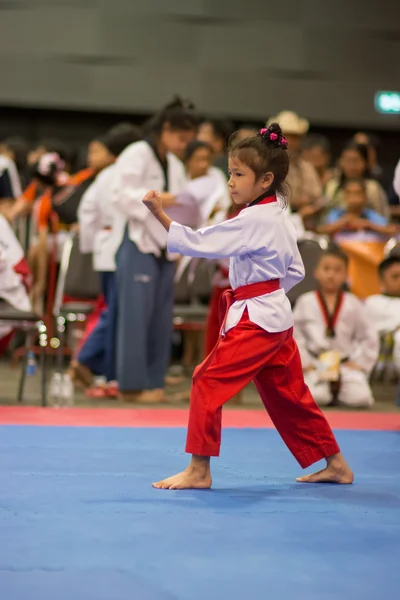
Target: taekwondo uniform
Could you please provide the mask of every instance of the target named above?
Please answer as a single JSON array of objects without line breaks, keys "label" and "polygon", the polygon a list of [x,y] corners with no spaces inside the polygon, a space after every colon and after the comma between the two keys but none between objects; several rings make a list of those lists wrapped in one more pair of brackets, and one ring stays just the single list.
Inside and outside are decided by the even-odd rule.
[{"label": "taekwondo uniform", "polygon": [[118,304],[117,349],[117,378],[120,391],[125,392],[159,389],[163,388],[170,357],[173,320],[173,291],[175,264],[167,254],[167,233],[141,201],[148,190],[167,191],[176,196],[184,189],[187,182],[184,167],[180,160],[169,153],[165,165],[158,156],[156,149],[146,140],[129,145],[121,154],[116,161],[112,200],[127,222],[123,240],[116,257],[117,267],[116,275]]},{"label": "taekwondo uniform", "polygon": [[77,357],[78,362],[85,365],[96,375],[105,375],[107,381],[116,381],[116,366],[115,362],[116,348],[117,304],[115,272],[116,268],[115,255],[122,241],[125,224],[125,219],[115,208],[111,201],[115,171],[115,163],[100,172],[83,196],[78,209],[80,251],[84,254],[93,253],[93,269],[99,273],[101,287],[106,306],[101,313],[98,324],[85,341]]},{"label": "taekwondo uniform", "polygon": [[371,321],[378,331],[381,336],[388,334],[392,336],[393,340],[393,363],[400,374],[400,297],[395,297],[382,294],[376,294],[365,299],[365,307]]},{"label": "taekwondo uniform", "polygon": [[[378,358],[379,346],[378,334],[363,305],[352,293],[340,292],[334,313],[330,315],[320,293],[313,291],[299,296],[294,309],[294,335],[299,347],[303,368],[319,366],[322,354],[329,352],[337,353],[341,365],[338,369],[337,388],[338,400],[350,406],[371,406],[374,401],[368,378]],[[330,382],[320,380],[318,369],[305,372],[305,379],[318,405],[329,405],[333,400]],[[356,370],[345,365],[346,360],[357,363],[363,370]]]},{"label": "taekwondo uniform", "polygon": [[172,223],[168,235],[168,250],[196,257],[218,259],[230,257],[229,279],[233,291],[227,291],[224,297],[226,305],[219,340],[213,351],[194,372],[186,449],[189,453],[205,456],[217,456],[220,450],[222,405],[254,379],[262,400],[282,438],[301,466],[306,467],[319,460],[340,451],[330,428],[304,382],[299,353],[292,335],[293,318],[290,303],[285,294],[304,278],[304,267],[297,247],[295,231],[274,196],[259,199],[241,211],[237,217],[195,232],[176,223]]}]

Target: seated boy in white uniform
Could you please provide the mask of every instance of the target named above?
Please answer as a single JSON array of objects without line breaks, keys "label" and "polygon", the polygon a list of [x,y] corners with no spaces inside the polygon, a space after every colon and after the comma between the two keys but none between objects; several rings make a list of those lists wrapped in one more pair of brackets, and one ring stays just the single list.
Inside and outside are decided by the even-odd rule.
[{"label": "seated boy in white uniform", "polygon": [[393,255],[384,259],[378,267],[381,283],[382,293],[371,296],[366,299],[365,304],[366,308],[371,320],[375,325],[378,331],[381,336],[390,335],[390,345],[393,346],[393,363],[400,374],[400,256]]},{"label": "seated boy in white uniform", "polygon": [[306,382],[318,404],[323,406],[338,402],[345,405],[356,407],[370,407],[374,400],[368,380],[369,375],[377,360],[379,349],[379,341],[377,332],[363,305],[353,294],[342,291],[347,279],[348,258],[339,248],[332,246],[323,252],[315,271],[315,277],[320,285],[318,290],[304,294],[297,300],[294,310],[294,335],[299,347]]},{"label": "seated boy in white uniform", "polygon": [[[26,262],[24,256],[22,248],[15,235],[7,219],[9,213],[14,201],[7,199],[0,199],[0,306],[3,304],[8,304],[21,311],[27,311],[31,310],[31,306],[28,295],[28,289],[30,282],[30,273]],[[7,326],[0,326],[0,355],[4,353],[12,336],[12,328]]]}]

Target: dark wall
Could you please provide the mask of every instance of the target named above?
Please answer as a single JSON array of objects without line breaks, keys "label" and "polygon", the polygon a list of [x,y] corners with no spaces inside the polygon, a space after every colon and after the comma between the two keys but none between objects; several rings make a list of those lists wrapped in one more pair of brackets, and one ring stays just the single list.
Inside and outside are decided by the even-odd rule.
[{"label": "dark wall", "polygon": [[398,59],[400,55],[400,0],[199,0],[198,0],[11,0],[0,2],[0,106],[23,106],[139,113],[151,112],[177,92],[192,98],[204,112],[224,114],[236,119],[260,119],[284,109],[294,109],[318,125],[400,130],[400,118],[378,115],[374,109],[374,95],[377,90],[395,90],[400,88]]}]

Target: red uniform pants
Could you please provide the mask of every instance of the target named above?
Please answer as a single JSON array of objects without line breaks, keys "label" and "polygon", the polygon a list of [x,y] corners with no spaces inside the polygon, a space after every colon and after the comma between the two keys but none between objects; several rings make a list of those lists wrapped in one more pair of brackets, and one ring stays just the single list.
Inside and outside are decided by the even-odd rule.
[{"label": "red uniform pants", "polygon": [[207,357],[213,350],[218,341],[221,327],[220,314],[220,308],[221,298],[224,293],[230,287],[222,287],[214,286],[212,292],[206,326],[205,345],[205,357]]},{"label": "red uniform pants", "polygon": [[300,357],[296,343],[293,338],[292,329],[278,333],[269,333],[250,321],[246,309],[238,325],[228,331],[225,337],[220,337],[213,351],[195,371],[192,384],[186,452],[202,456],[218,456],[220,451],[222,406],[253,380],[264,404],[277,430],[290,451],[303,468],[339,452],[339,448],[331,429],[304,382]]}]

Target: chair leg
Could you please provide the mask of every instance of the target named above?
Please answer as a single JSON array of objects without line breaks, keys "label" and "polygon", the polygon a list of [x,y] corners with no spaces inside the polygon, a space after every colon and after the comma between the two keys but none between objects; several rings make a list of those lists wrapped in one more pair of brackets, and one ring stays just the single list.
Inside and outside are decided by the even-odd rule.
[{"label": "chair leg", "polygon": [[25,345],[25,352],[23,360],[21,362],[21,369],[19,385],[18,396],[18,402],[21,403],[23,402],[23,395],[25,383],[27,366],[28,358],[28,354],[30,350],[32,343],[32,332],[28,331],[26,336]]},{"label": "chair leg", "polygon": [[63,357],[65,338],[65,333],[66,321],[63,316],[57,316],[57,332],[59,340],[59,346],[57,352],[57,369],[59,373],[63,373]]},{"label": "chair leg", "polygon": [[41,393],[42,405],[43,407],[47,406],[47,368],[47,354],[46,350],[47,344],[47,328],[44,322],[40,322],[38,327],[39,333],[40,355],[41,379]]}]

